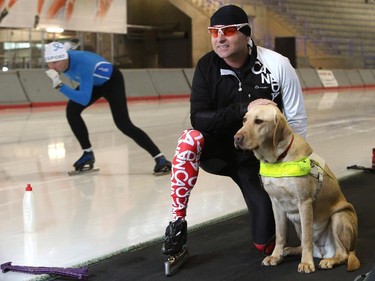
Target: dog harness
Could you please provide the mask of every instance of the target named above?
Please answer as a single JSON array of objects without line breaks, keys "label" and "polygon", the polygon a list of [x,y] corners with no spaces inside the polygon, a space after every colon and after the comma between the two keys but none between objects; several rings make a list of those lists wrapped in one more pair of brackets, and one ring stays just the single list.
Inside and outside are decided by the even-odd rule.
[{"label": "dog harness", "polygon": [[306,157],[296,161],[276,163],[272,163],[260,162],[260,175],[267,177],[287,177],[304,176],[309,174],[311,169],[311,163],[310,158]]},{"label": "dog harness", "polygon": [[289,177],[304,176],[309,175],[315,178],[317,182],[317,187],[314,196],[315,199],[320,190],[323,182],[324,175],[326,175],[333,180],[337,182],[336,178],[330,173],[324,169],[325,165],[325,160],[315,153],[312,153],[309,157],[305,157],[299,160],[295,161],[286,162],[278,163],[270,163],[260,162],[260,170],[259,172],[261,176],[278,178],[279,177]]},{"label": "dog harness", "polygon": [[[260,162],[260,175],[267,177],[286,177],[305,176],[309,174],[316,178],[318,178],[325,173],[329,174],[324,170],[325,162],[319,155],[313,152],[310,156],[294,161],[276,163]],[[330,175],[331,179],[333,177]]]}]

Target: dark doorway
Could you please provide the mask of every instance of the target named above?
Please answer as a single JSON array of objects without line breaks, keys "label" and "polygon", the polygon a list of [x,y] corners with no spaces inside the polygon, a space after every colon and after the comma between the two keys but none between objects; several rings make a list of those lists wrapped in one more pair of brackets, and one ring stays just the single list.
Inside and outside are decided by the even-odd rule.
[{"label": "dark doorway", "polygon": [[295,37],[276,37],[275,40],[275,51],[283,55],[288,58],[289,58],[291,64],[295,69],[296,67],[296,41]]},{"label": "dark doorway", "polygon": [[189,47],[190,43],[188,37],[187,39],[185,35],[181,38],[159,38],[159,68],[187,68],[191,67],[191,51]]}]

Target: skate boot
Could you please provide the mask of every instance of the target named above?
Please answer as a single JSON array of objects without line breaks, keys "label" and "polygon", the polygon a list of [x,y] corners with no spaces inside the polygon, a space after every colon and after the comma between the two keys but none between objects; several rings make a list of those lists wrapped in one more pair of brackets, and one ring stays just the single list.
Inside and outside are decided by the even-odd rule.
[{"label": "skate boot", "polygon": [[93,168],[95,161],[94,153],[92,151],[90,152],[86,152],[86,150],[83,154],[73,165],[76,171],[82,171],[89,170],[93,169]]},{"label": "skate boot", "polygon": [[164,255],[169,255],[168,259],[165,263],[165,275],[170,276],[174,274],[179,268],[186,261],[189,256],[188,250],[186,245],[187,239],[187,222],[179,218],[179,219],[173,222],[170,222],[166,229],[165,234],[165,239],[161,251]]},{"label": "skate boot", "polygon": [[98,168],[94,168],[95,159],[94,154],[91,150],[91,152],[84,152],[80,159],[76,161],[73,165],[75,169],[67,173],[71,176],[80,174],[85,173],[97,172],[101,170]]},{"label": "skate boot", "polygon": [[171,170],[171,162],[167,160],[164,156],[161,156],[156,159],[157,163],[154,168],[153,173],[155,176],[166,175],[164,174],[169,174]]}]

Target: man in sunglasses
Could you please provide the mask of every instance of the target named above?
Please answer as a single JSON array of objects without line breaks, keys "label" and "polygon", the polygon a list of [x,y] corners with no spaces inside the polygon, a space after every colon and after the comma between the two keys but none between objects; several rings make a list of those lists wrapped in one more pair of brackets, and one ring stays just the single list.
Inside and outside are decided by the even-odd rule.
[{"label": "man in sunglasses", "polygon": [[274,103],[283,111],[291,127],[298,133],[305,137],[306,133],[307,121],[301,86],[295,71],[287,58],[271,50],[256,46],[251,38],[251,31],[247,15],[241,8],[234,5],[228,5],[220,8],[212,15],[208,29],[211,39],[213,50],[202,57],[196,67],[193,80],[191,96],[191,121],[193,129],[185,130],[179,140],[172,164],[171,188],[172,192],[172,219],[166,230],[162,253],[180,259],[186,251],[187,232],[186,211],[190,193],[197,180],[199,167],[210,173],[231,177],[240,188],[251,215],[252,237],[256,249],[267,254],[271,253],[274,247],[274,221],[270,199],[262,187],[259,177],[259,162],[252,153],[236,150],[233,143],[234,134],[241,128],[243,116],[251,102]]}]

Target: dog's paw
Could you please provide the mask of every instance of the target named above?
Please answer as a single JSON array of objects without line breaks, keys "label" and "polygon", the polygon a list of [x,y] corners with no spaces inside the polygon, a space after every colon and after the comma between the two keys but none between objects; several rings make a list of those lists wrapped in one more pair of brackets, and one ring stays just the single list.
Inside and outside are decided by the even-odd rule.
[{"label": "dog's paw", "polygon": [[332,269],[336,263],[336,260],[333,258],[327,258],[322,260],[321,260],[319,264],[319,268],[324,269]]},{"label": "dog's paw", "polygon": [[263,259],[262,264],[262,265],[267,266],[275,266],[281,262],[282,261],[282,257],[280,256],[281,257],[271,256],[267,256],[267,257]]},{"label": "dog's paw", "polygon": [[301,255],[302,253],[302,247],[300,246],[296,247],[285,247],[283,253],[283,255],[284,257],[294,255],[292,256],[297,255]]},{"label": "dog's paw", "polygon": [[298,266],[298,272],[303,273],[310,273],[315,272],[315,265],[312,263],[303,263],[301,262]]}]

